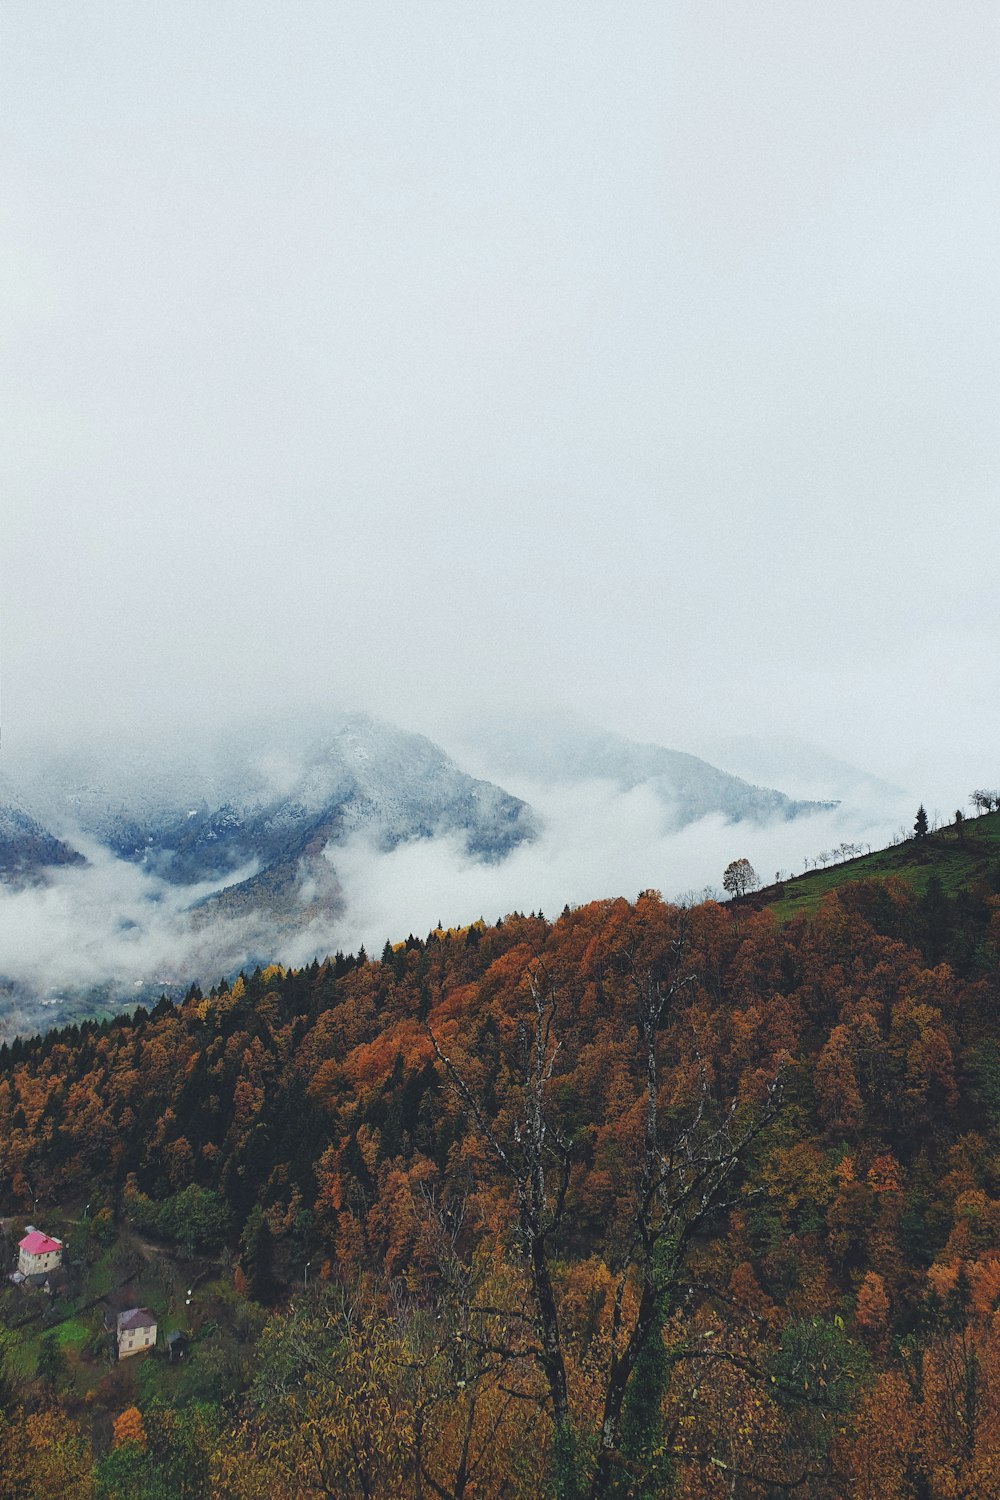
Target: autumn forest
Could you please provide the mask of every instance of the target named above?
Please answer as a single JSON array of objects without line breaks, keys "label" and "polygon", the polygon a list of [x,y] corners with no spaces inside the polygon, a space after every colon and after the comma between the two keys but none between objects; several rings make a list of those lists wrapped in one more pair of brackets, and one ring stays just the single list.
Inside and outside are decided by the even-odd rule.
[{"label": "autumn forest", "polygon": [[[656,893],[449,930],[287,972],[276,965],[119,1018],[83,1023],[0,1048],[0,1189],[7,1261],[29,1223],[65,1240],[65,1279],[54,1293],[9,1286],[0,1295],[0,1493],[131,1500],[363,1497],[367,1500],[765,1500],[1000,1500],[1000,863],[990,859],[958,890],[925,879],[841,877],[808,912],[782,912],[761,893],[680,908]],[[134,1301],[155,1311],[161,1330],[156,1349],[118,1365],[108,1352],[107,1316]],[[163,1336],[183,1332],[185,1355],[167,1358]]]}]

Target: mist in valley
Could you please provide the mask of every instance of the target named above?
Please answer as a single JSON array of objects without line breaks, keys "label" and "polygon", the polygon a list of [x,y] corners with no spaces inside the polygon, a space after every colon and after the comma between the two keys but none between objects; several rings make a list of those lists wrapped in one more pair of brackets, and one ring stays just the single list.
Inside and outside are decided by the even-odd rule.
[{"label": "mist in valley", "polygon": [[[293,962],[447,923],[658,887],[668,896],[716,888],[730,858],[746,855],[766,880],[842,844],[884,844],[923,804],[945,820],[975,786],[1000,780],[1000,604],[991,549],[1000,467],[996,430],[1000,266],[995,178],[997,13],[978,7],[852,1],[739,9],[692,4],[407,6],[173,4],[152,26],[136,7],[11,0],[5,12],[3,153],[9,210],[0,229],[10,389],[0,411],[0,799],[29,862],[37,825],[87,858],[0,888],[0,968],[8,1013],[53,1014],[88,987],[108,1003],[228,972],[259,956]],[[336,824],[302,843],[312,805],[299,747],[339,706],[405,726],[451,751],[460,769],[501,789],[476,851],[461,827],[477,823],[475,788],[454,780],[448,816],[412,806],[411,786],[441,772],[436,751],[366,792],[361,774],[343,818],[319,761],[314,806]],[[639,745],[686,753],[791,799],[839,803],[834,809],[735,822],[711,810],[677,826],[654,758]],[[204,859],[209,832],[230,852],[213,870]]]}]

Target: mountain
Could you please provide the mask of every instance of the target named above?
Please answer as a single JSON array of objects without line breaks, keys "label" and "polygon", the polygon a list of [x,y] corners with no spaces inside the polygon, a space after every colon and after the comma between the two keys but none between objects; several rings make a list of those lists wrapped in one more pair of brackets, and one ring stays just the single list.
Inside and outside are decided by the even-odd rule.
[{"label": "mountain", "polygon": [[[117,744],[59,755],[36,756],[8,769],[0,827],[0,885],[9,895],[27,878],[54,886],[51,902],[41,892],[32,907],[0,922],[0,994],[30,1009],[54,997],[65,1013],[82,1005],[87,996],[106,1004],[108,982],[137,999],[266,960],[295,938],[321,954],[339,946],[347,897],[337,866],[337,850],[359,838],[375,858],[407,843],[448,837],[472,863],[496,863],[538,835],[539,823],[528,804],[494,784],[467,774],[433,741],[368,717],[355,714],[294,731],[279,723],[189,739],[172,747]],[[86,866],[76,883],[61,880],[59,866]]]},{"label": "mountain", "polygon": [[300,741],[274,726],[163,751],[125,745],[59,756],[38,763],[23,778],[23,799],[44,823],[91,838],[122,859],[139,864],[173,885],[221,880],[253,863],[262,871],[364,832],[383,851],[409,840],[458,832],[474,859],[499,860],[538,831],[529,807],[500,788],[469,776],[433,741],[363,715],[353,715]]},{"label": "mountain", "polygon": [[616,733],[584,725],[535,720],[519,722],[504,719],[479,728],[472,742],[482,763],[504,779],[521,777],[549,786],[590,781],[607,781],[623,792],[648,785],[663,804],[666,829],[677,830],[714,813],[732,822],[791,819],[836,806],[834,801],[796,800],[773,788],[759,786],[727,772],[694,755],[655,744],[635,741]]},{"label": "mountain", "polygon": [[[788,821],[830,804],[800,801],[733,776],[694,756],[598,729],[507,722],[481,743],[472,762],[463,750],[457,760],[430,739],[361,714],[291,723],[262,715],[249,723],[178,736],[172,745],[132,740],[12,761],[5,747],[5,843],[0,839],[0,900],[20,905],[0,911],[0,989],[33,1015],[41,1002],[75,1015],[126,994],[133,1002],[276,959],[292,964],[382,937],[398,927],[427,930],[442,885],[445,898],[500,912],[540,903],[556,860],[579,886],[587,858],[604,868],[609,857],[628,863],[638,881],[686,879],[663,847],[608,852],[619,823],[605,791],[650,790],[637,804],[656,841],[711,814],[732,823]],[[489,870],[538,842],[537,859],[523,858],[501,878]],[[385,861],[404,845],[413,850],[404,860]]]},{"label": "mountain", "polygon": [[34,817],[8,795],[5,788],[0,788],[0,882],[16,884],[43,879],[46,871],[86,862],[83,856],[68,844],[51,833]]},{"label": "mountain", "polygon": [[698,747],[712,762],[750,781],[778,782],[799,797],[833,799],[852,804],[895,806],[905,794],[901,788],[813,746],[794,739],[780,736],[751,737],[730,735],[710,739]]}]

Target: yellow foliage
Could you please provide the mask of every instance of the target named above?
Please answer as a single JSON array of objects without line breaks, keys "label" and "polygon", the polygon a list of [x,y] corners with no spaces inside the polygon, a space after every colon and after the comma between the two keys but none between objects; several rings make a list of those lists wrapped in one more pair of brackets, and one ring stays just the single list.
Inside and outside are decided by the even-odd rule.
[{"label": "yellow foliage", "polygon": [[23,1500],[50,1500],[54,1493],[61,1500],[90,1500],[93,1494],[91,1449],[89,1439],[66,1415],[55,1407],[20,1416],[9,1424],[0,1417],[0,1493]]}]

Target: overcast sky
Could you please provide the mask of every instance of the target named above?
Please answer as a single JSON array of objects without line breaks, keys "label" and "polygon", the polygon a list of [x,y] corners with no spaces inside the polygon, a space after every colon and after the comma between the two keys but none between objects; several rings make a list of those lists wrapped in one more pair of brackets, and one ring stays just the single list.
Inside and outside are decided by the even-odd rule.
[{"label": "overcast sky", "polygon": [[996,782],[1000,718],[1000,600],[997,589],[1000,11],[990,0],[816,0],[486,3],[172,0],[169,6],[6,0],[0,21],[5,389],[0,413],[3,736],[11,745],[42,729],[58,742],[91,725],[148,725],[159,717],[279,711],[308,700],[366,707],[432,733],[490,705],[571,707],[613,728],[688,750],[717,734],[795,734],[904,784]]}]

